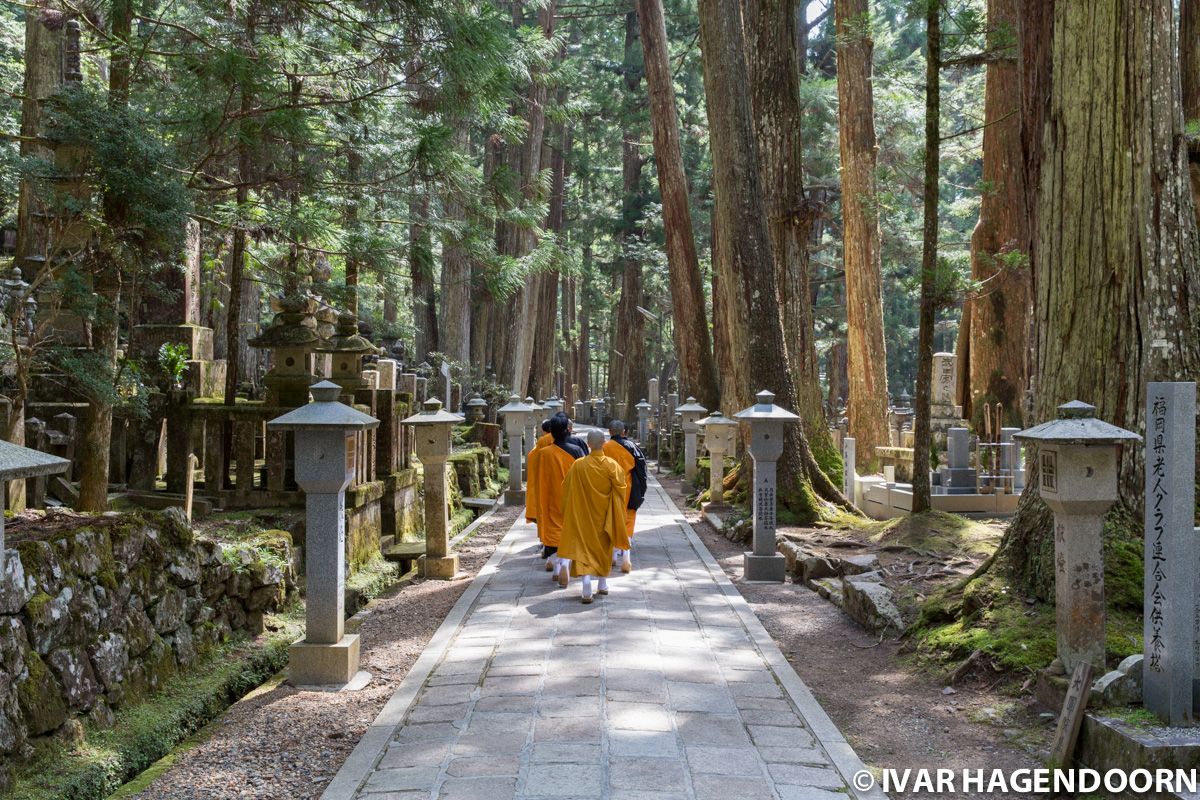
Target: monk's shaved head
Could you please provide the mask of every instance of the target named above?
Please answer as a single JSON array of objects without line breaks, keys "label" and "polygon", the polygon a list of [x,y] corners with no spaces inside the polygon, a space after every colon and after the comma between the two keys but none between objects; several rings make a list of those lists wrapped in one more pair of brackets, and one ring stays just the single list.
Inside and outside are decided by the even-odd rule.
[{"label": "monk's shaved head", "polygon": [[587,433],[587,442],[590,450],[595,451],[601,450],[605,442],[605,437],[603,432],[599,430],[593,429]]},{"label": "monk's shaved head", "polygon": [[625,431],[625,423],[621,420],[613,418],[609,423],[609,432],[613,435],[622,435]]}]

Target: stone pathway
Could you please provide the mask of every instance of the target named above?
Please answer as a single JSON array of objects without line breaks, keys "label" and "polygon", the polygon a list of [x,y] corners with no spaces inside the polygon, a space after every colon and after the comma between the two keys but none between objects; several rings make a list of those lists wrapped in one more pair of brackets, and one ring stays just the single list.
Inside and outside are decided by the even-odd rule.
[{"label": "stone pathway", "polygon": [[505,800],[532,798],[619,800],[832,800],[848,796],[879,798],[882,794],[848,788],[863,766],[654,478],[637,522],[633,574],[610,578],[610,594],[587,607],[580,603],[578,580],[563,591],[544,572],[532,526],[515,524],[322,797],[328,800],[411,798]]}]

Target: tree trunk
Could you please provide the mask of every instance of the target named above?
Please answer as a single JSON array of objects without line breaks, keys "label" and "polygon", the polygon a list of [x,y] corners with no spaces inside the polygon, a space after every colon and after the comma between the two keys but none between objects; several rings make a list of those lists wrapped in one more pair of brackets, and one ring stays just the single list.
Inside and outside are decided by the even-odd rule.
[{"label": "tree trunk", "polygon": [[993,40],[989,49],[1001,50],[1004,57],[987,65],[983,142],[983,179],[986,189],[982,198],[979,221],[972,234],[972,277],[983,285],[979,297],[968,299],[959,335],[961,345],[965,337],[965,352],[960,352],[959,369],[967,380],[959,388],[965,418],[974,420],[983,403],[1002,403],[1008,423],[1023,427],[1023,399],[1029,384],[1028,340],[1032,279],[1027,265],[1014,259],[1026,253],[1028,241],[1025,176],[1021,139],[1020,98],[1021,77],[1014,46],[1004,50],[998,42],[1010,38],[1018,25],[1022,0],[988,0],[988,26]]},{"label": "tree trunk", "polygon": [[[1200,372],[1200,335],[1194,322],[1200,317],[1200,265],[1197,260],[1196,221],[1189,180],[1174,26],[1171,0],[1091,0],[1053,5],[1050,94],[1041,164],[1034,294],[1036,400],[1034,422],[1054,418],[1057,405],[1075,398],[1096,405],[1096,417],[1144,434],[1145,387],[1148,381],[1194,380]],[[1048,516],[1033,484],[1027,489],[1002,545],[1006,565],[1021,589],[1046,598],[1053,594],[1053,550]],[[1137,445],[1121,449],[1118,509],[1140,519],[1143,502],[1143,446]]]},{"label": "tree trunk", "polygon": [[[90,397],[85,415],[80,460],[80,486],[77,510],[95,512],[106,511],[115,386],[106,385]],[[97,300],[95,314],[91,327],[91,350],[105,371],[104,382],[115,381],[120,320],[121,264],[116,254],[102,244],[97,254],[98,268],[95,272],[93,286]],[[132,36],[133,0],[114,0],[111,9],[110,39],[114,44],[109,61],[109,108],[123,109],[129,102],[131,62],[127,46]],[[105,189],[102,209],[105,225],[111,230],[119,230],[125,225],[128,209],[120,193]]]},{"label": "tree trunk", "polygon": [[624,402],[630,411],[646,393],[647,381],[645,333],[645,320],[637,306],[644,305],[642,266],[639,248],[643,227],[642,218],[646,200],[641,188],[644,162],[641,153],[643,102],[640,86],[644,70],[638,18],[633,10],[625,14],[625,38],[622,71],[624,98],[622,113],[622,216],[617,238],[622,264],[620,298],[615,319],[614,348],[619,354],[615,362],[610,362],[610,371],[614,379],[613,396]]},{"label": "tree trunk", "polygon": [[812,225],[803,185],[799,73],[795,50],[795,16],[792,0],[744,0],[746,50],[759,160],[778,297],[787,363],[796,386],[795,409],[812,450],[822,454],[822,461],[832,467],[838,460],[823,409],[814,336],[813,315],[809,295],[810,277],[808,243]]},{"label": "tree trunk", "polygon": [[[540,275],[531,361],[530,378],[531,394],[540,401],[555,393],[558,350],[556,340],[560,274],[555,270]],[[546,226],[556,237],[564,233],[564,208],[567,167],[568,134],[564,123],[558,122],[552,126],[551,133],[543,145],[543,163],[547,163],[551,172],[551,189]],[[567,100],[565,89],[560,89],[556,101],[561,107]]]},{"label": "tree trunk", "polygon": [[[442,276],[441,329],[439,337],[441,350],[448,359],[464,368],[471,364],[471,302],[473,286],[470,256],[459,238],[451,231],[442,243]],[[445,191],[444,208],[446,219],[457,223],[464,231],[468,224],[466,205],[459,188],[449,185]],[[454,139],[455,150],[465,153],[470,151],[470,135],[466,122],[457,123]]]},{"label": "tree trunk", "polygon": [[[780,304],[775,284],[774,263],[758,164],[740,9],[736,0],[701,0],[699,6],[701,43],[714,170],[713,176],[718,198],[715,228],[726,270],[737,282],[726,287],[726,298],[739,299],[748,313],[747,375],[754,389],[741,389],[742,396],[763,389],[774,390],[778,404],[786,408],[796,408],[797,392],[787,357]],[[806,520],[813,520],[819,512],[813,490],[845,504],[846,500],[818,468],[801,425],[788,425],[785,437],[785,449],[777,470],[780,502]]]},{"label": "tree trunk", "polygon": [[932,370],[937,271],[940,138],[939,134],[941,45],[940,18],[940,0],[926,0],[927,52],[925,122],[924,215],[918,338],[918,351],[915,399],[912,513],[927,512],[931,506],[930,496],[931,406]]},{"label": "tree trunk", "polygon": [[847,380],[846,395],[850,436],[856,439],[856,455],[862,471],[869,474],[878,465],[874,448],[888,445],[888,393],[885,343],[883,325],[881,264],[876,171],[878,147],[874,127],[872,69],[873,38],[871,34],[869,0],[835,0],[839,134],[841,166],[841,202],[843,214],[843,258],[846,294],[847,338]]},{"label": "tree trunk", "polygon": [[437,304],[433,274],[433,259],[432,238],[428,226],[430,203],[424,187],[414,184],[413,189],[416,195],[409,203],[410,224],[409,229],[409,262],[412,291],[412,310],[415,332],[415,348],[414,359],[419,363],[428,359],[430,353],[439,351],[437,316]]},{"label": "tree trunk", "polygon": [[695,396],[708,408],[717,408],[720,395],[689,205],[688,188],[681,152],[679,126],[663,11],[662,0],[637,0],[637,4],[652,125],[654,150],[661,200],[672,299],[674,344],[679,358],[680,388],[684,396]]},{"label": "tree trunk", "polygon": [[[1194,141],[1198,138],[1195,126],[1200,125],[1200,0],[1180,0],[1180,38],[1179,45],[1182,101],[1185,127],[1189,129],[1190,138]],[[1200,157],[1189,157],[1189,175],[1194,205],[1200,220]]]}]

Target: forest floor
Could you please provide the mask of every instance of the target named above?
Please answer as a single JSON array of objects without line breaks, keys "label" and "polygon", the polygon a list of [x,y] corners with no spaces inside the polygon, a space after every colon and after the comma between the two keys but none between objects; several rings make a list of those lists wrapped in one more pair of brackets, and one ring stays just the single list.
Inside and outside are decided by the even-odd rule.
[{"label": "forest floor", "polygon": [[[697,510],[687,505],[681,480],[673,476],[660,476],[660,481],[805,682],[868,767],[904,769],[933,768],[1010,770],[1043,766],[1040,757],[1053,733],[1053,721],[1040,716],[1029,695],[1019,688],[1023,676],[970,675],[949,688],[947,674],[931,669],[908,652],[904,642],[893,634],[881,638],[861,628],[839,608],[800,584],[747,584],[740,582],[743,548],[721,535]],[[1023,798],[1021,794],[997,795],[988,797]],[[921,793],[922,798],[952,796]],[[892,797],[911,797],[905,793],[893,793]]]},{"label": "forest floor", "polygon": [[318,798],[420,655],[448,613],[493,552],[497,543],[510,528],[520,508],[502,506],[459,547],[461,578],[450,582],[416,580],[371,604],[357,631],[362,637],[361,668],[372,674],[370,685],[360,691],[341,693],[299,691],[276,678],[229,709],[182,748],[176,750],[157,774],[144,774],[137,782],[140,791],[121,794],[144,800],[210,800],[214,798],[252,798],[259,800]]}]

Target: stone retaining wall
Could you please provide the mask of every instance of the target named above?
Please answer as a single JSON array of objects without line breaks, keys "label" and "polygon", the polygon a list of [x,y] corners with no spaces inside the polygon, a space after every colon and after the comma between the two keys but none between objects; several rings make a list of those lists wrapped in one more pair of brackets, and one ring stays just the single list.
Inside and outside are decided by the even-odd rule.
[{"label": "stone retaining wall", "polygon": [[9,756],[28,757],[32,738],[61,732],[66,737],[78,729],[78,716],[87,715],[100,726],[111,723],[112,710],[131,703],[157,689],[170,676],[189,667],[204,650],[240,631],[262,632],[264,613],[281,607],[296,587],[287,557],[265,563],[250,547],[223,548],[211,540],[195,538],[181,513],[174,509],[160,514],[103,515],[32,540],[19,541],[6,551],[0,576],[0,764]]}]

